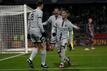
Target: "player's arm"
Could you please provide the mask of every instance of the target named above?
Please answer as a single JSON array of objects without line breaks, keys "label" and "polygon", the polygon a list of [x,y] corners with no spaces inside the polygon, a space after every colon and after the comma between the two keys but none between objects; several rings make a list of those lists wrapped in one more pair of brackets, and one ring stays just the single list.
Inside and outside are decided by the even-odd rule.
[{"label": "player's arm", "polygon": [[27,27],[28,29],[27,30],[29,35],[30,26],[31,24],[31,20],[32,16],[31,18],[32,14],[31,12],[28,17]]},{"label": "player's arm", "polygon": [[76,29],[81,29],[79,27],[75,25],[70,22],[71,23],[70,26]]},{"label": "player's arm", "polygon": [[42,33],[45,32],[43,26],[42,20],[43,12],[38,12],[38,18],[37,22],[38,20],[38,25]]},{"label": "player's arm", "polygon": [[55,22],[52,29],[52,34],[54,38],[57,34],[57,22]]},{"label": "player's arm", "polygon": [[93,29],[92,27],[94,26],[92,25],[89,26],[89,31],[90,31],[92,36],[94,36]]},{"label": "player's arm", "polygon": [[48,25],[46,24],[52,23],[52,17],[49,17],[49,19],[42,24],[44,25]]}]

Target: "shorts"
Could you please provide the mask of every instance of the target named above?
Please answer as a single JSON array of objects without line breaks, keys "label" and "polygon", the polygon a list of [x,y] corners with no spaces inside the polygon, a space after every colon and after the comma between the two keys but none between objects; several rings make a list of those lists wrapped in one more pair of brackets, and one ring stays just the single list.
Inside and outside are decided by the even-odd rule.
[{"label": "shorts", "polygon": [[62,50],[61,49],[65,48],[63,49],[67,50],[67,44],[68,40],[66,39],[62,39],[62,40],[57,42],[55,46],[56,46],[58,52]]},{"label": "shorts", "polygon": [[92,33],[86,33],[88,38],[90,39],[94,37],[90,34]]},{"label": "shorts", "polygon": [[40,43],[44,42],[45,38],[41,36],[43,35],[39,32],[33,30],[31,31],[30,32],[30,37],[33,43]]}]

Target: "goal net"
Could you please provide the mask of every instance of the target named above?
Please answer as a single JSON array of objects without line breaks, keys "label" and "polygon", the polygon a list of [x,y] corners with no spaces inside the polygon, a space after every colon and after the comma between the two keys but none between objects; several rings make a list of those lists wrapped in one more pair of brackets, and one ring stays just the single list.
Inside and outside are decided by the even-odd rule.
[{"label": "goal net", "polygon": [[26,53],[28,52],[27,35],[27,17],[28,13],[32,11],[32,8],[31,8],[26,5],[11,5],[5,6],[7,5],[1,5],[0,8],[0,52],[3,52],[1,53],[6,52],[26,52]]}]

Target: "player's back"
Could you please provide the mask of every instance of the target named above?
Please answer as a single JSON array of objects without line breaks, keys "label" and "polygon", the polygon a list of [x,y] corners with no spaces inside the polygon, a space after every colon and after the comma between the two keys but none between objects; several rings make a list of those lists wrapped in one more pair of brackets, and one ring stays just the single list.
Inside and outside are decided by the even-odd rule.
[{"label": "player's back", "polygon": [[31,12],[29,17],[31,18],[29,18],[30,22],[29,25],[30,23],[30,31],[33,30],[40,32],[39,21],[43,22],[41,21],[43,20],[37,20],[41,17],[42,19],[42,11],[38,9],[36,9]]},{"label": "player's back", "polygon": [[[31,27],[34,28],[38,28],[38,25],[37,27],[38,23],[39,14],[42,14],[42,12],[36,9],[32,12],[31,17]],[[42,16],[41,15],[41,17],[42,17]]]}]

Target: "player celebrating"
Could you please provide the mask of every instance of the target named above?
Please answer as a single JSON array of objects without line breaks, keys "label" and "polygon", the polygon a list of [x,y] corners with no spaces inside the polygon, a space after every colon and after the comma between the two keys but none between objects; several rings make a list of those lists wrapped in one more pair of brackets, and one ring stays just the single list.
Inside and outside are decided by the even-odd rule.
[{"label": "player celebrating", "polygon": [[72,41],[71,38],[72,38],[71,35],[69,39],[68,38],[68,32],[72,33],[72,29],[74,28],[78,29],[80,28],[74,25],[67,19],[69,15],[69,14],[68,10],[65,9],[61,11],[63,12],[61,13],[62,17],[63,18],[61,18],[56,21],[52,30],[53,34],[53,36],[56,36],[57,40],[56,39],[57,42],[56,43],[58,50],[59,55],[61,60],[61,62],[59,66],[61,68],[65,67],[64,66],[64,62],[67,61],[69,65],[71,65],[70,61],[70,57],[69,59],[65,54],[66,49],[67,47],[66,48],[68,41],[68,39],[70,43]]},{"label": "player celebrating", "polygon": [[[46,22],[43,23],[44,25],[49,26],[48,30],[47,29],[48,33],[50,33],[49,35],[51,36],[48,37],[49,38],[48,44],[49,44],[49,42],[51,43],[51,48],[54,47],[55,40],[54,41],[55,37],[52,36],[52,29],[54,24],[55,24],[55,21],[60,18],[62,18],[60,14],[60,9],[56,7],[56,8],[54,8],[53,15],[49,17],[49,19]],[[50,29],[50,30],[49,30]],[[49,32],[50,31],[50,32]],[[51,41],[51,42],[50,41]]]},{"label": "player celebrating", "polygon": [[[88,42],[86,43],[90,46],[88,47],[92,47],[90,48],[94,50],[95,49],[93,45],[94,32],[94,29],[93,20],[90,16],[88,19],[88,24],[86,26],[86,33],[88,38]],[[87,51],[91,50],[89,48],[85,48],[86,52]]]},{"label": "player celebrating", "polygon": [[42,1],[38,1],[37,4],[37,8],[30,13],[29,18],[29,24],[28,22],[29,26],[29,31],[30,37],[33,43],[35,48],[33,50],[30,57],[29,56],[29,60],[28,58],[27,61],[30,67],[33,68],[34,68],[33,63],[32,62],[38,51],[39,50],[41,49],[41,67],[46,68],[47,68],[47,66],[45,62],[46,56],[46,48],[43,43],[42,38],[45,37],[46,37],[46,35],[43,28],[42,22],[42,18],[43,12],[42,13],[43,6],[43,2]]}]

